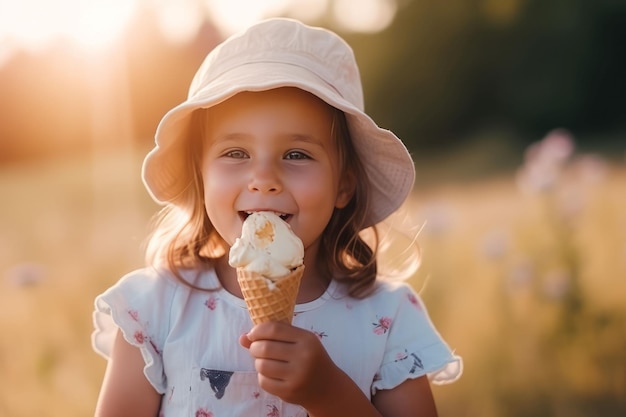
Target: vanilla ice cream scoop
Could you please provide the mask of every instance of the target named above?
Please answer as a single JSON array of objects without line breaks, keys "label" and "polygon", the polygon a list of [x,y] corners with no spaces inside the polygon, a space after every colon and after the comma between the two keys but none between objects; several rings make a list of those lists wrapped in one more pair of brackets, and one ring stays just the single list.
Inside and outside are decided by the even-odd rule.
[{"label": "vanilla ice cream scoop", "polygon": [[243,224],[241,237],[237,238],[230,250],[229,257],[229,263],[232,267],[239,268],[248,272],[257,273],[271,280],[275,280],[289,274],[293,269],[303,265],[304,249],[302,241],[294,234],[289,225],[273,212],[256,212],[249,215],[245,220]]}]

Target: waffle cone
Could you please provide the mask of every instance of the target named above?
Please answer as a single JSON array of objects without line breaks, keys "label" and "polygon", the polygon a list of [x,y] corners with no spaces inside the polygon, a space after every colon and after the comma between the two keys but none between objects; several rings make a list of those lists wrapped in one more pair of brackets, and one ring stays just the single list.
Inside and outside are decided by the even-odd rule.
[{"label": "waffle cone", "polygon": [[238,282],[245,300],[251,318],[254,324],[259,324],[264,322],[273,321],[285,322],[290,324],[292,320],[301,278],[304,271],[304,266],[300,266],[289,274],[276,280],[272,289],[268,284],[268,279],[257,273],[253,273],[237,268],[237,274]]}]

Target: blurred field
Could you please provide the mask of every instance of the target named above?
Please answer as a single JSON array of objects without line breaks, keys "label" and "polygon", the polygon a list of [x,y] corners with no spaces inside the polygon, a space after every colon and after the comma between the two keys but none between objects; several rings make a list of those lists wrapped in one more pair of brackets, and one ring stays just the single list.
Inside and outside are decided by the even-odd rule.
[{"label": "blurred field", "polygon": [[[451,386],[434,388],[441,416],[626,416],[626,169],[621,162],[591,173],[572,166],[563,169],[558,182],[547,188],[522,191],[512,175],[460,185],[444,184],[417,190],[405,210],[413,227],[424,226],[418,238],[423,252],[423,264],[413,279],[442,334],[465,360],[465,375]],[[67,160],[0,168],[0,315],[0,416],[62,415],[67,417],[91,415],[106,363],[90,349],[91,313],[94,297],[129,270],[142,265],[142,245],[149,218],[156,208],[145,194],[138,178],[140,158],[115,154],[94,159]]]}]

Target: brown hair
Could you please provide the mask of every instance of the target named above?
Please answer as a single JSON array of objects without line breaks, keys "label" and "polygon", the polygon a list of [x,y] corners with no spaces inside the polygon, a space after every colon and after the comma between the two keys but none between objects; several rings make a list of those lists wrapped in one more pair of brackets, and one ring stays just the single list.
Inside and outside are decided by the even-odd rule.
[{"label": "brown hair", "polygon": [[[205,211],[203,186],[201,172],[202,140],[204,131],[206,110],[197,110],[193,113],[186,137],[187,141],[186,152],[188,171],[182,174],[180,178],[187,178],[188,183],[183,192],[173,200],[155,216],[152,233],[149,237],[146,252],[146,260],[148,264],[167,267],[178,280],[196,289],[215,290],[197,287],[182,277],[182,269],[204,270],[211,267],[215,259],[226,254],[228,246],[212,225]],[[370,246],[359,234],[364,228],[368,210],[369,192],[367,176],[351,140],[345,114],[341,111],[333,108],[332,137],[337,147],[342,175],[354,184],[354,193],[346,207],[335,210],[322,235],[317,261],[322,272],[348,285],[349,294],[356,297],[365,297],[371,292],[377,275],[377,261],[378,234],[373,226],[373,241]]]}]

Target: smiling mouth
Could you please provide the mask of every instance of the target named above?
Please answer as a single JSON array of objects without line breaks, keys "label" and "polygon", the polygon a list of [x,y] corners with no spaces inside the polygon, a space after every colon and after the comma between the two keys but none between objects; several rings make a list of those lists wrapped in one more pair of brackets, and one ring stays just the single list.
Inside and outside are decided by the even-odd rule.
[{"label": "smiling mouth", "polygon": [[[291,214],[283,213],[273,211],[269,211],[280,217],[283,221],[287,222],[292,216]],[[239,215],[243,222],[247,219],[248,215],[249,216],[255,212],[258,212],[256,211],[239,211]],[[258,210],[261,211],[263,210]]]}]

